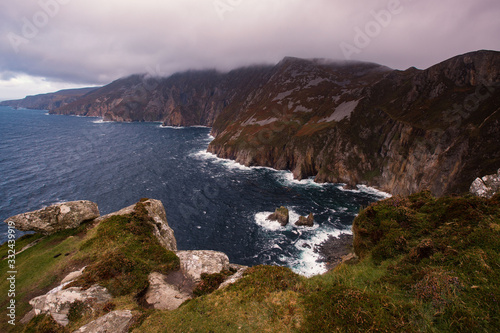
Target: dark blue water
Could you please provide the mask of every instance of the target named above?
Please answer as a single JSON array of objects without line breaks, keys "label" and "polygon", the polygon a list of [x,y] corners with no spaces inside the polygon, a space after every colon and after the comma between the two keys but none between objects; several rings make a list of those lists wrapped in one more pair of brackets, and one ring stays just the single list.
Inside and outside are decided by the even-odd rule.
[{"label": "dark blue water", "polygon": [[[101,214],[109,213],[135,203],[143,197],[159,199],[164,204],[170,226],[174,229],[179,249],[208,249],[226,252],[232,262],[245,265],[266,264],[286,265],[298,272],[308,275],[324,271],[323,264],[316,262],[317,256],[313,248],[331,235],[350,231],[351,222],[361,207],[381,198],[381,194],[368,188],[361,188],[357,191],[343,191],[340,185],[330,184],[319,185],[309,180],[299,182],[292,179],[291,173],[264,168],[248,168],[227,160],[223,160],[205,152],[211,139],[208,128],[166,128],[157,123],[110,123],[94,118],[48,115],[44,110],[15,110],[0,106],[0,222],[12,215],[38,209],[61,201],[90,200],[98,204]],[[290,209],[292,223],[301,215],[314,214],[316,226],[312,228],[280,227],[278,223],[268,221],[264,218],[282,204]],[[0,244],[6,240],[6,224],[0,223]]]}]

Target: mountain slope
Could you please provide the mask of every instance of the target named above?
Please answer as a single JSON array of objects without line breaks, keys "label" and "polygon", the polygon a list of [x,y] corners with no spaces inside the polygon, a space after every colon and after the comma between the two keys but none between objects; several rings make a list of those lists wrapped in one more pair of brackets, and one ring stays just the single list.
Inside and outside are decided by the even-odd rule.
[{"label": "mountain slope", "polygon": [[78,99],[88,93],[93,92],[96,88],[92,87],[90,88],[72,89],[62,90],[52,93],[43,94],[31,96],[28,96],[23,99],[17,100],[12,100],[0,102],[0,106],[9,106],[17,108],[38,109],[45,110],[49,110],[61,107]]},{"label": "mountain slope", "polygon": [[220,157],[233,159],[245,165],[259,165],[292,170],[296,178],[314,177],[319,182],[338,182],[350,185],[367,184],[395,194],[408,194],[427,189],[436,195],[465,191],[476,177],[495,172],[500,164],[500,52],[478,51],[452,58],[425,70],[413,68],[404,71],[394,70],[377,64],[357,62],[335,62],[318,59],[309,60],[287,57],[275,66],[253,66],[222,73],[212,70],[178,73],[166,78],[135,75],[121,79],[51,111],[51,113],[98,116],[117,121],[160,121],[167,125],[181,126],[200,125],[211,126],[215,139],[207,149]]},{"label": "mountain slope", "polygon": [[[343,182],[353,185],[362,183],[378,187],[394,194],[407,194],[428,188],[436,195],[466,190],[475,177],[495,171],[500,163],[500,52],[480,51],[453,58],[423,71],[412,68],[405,71],[392,71],[377,65],[348,63],[341,65],[329,65],[316,61],[285,60],[277,66],[278,73],[246,104],[223,112],[214,124],[213,131],[216,137],[208,149],[221,157],[234,159],[244,165],[261,165],[282,169],[290,169],[298,179],[315,175],[316,181]],[[317,84],[312,92],[312,84]]]}]

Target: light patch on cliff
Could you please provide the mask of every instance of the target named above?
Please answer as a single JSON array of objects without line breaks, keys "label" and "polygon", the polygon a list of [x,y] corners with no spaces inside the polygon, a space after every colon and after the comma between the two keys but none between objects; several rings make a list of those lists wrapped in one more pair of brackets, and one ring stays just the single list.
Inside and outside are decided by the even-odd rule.
[{"label": "light patch on cliff", "polygon": [[353,100],[355,101],[344,102],[335,108],[335,111],[329,117],[319,120],[318,123],[321,122],[325,122],[340,121],[346,118],[349,118],[352,113],[355,109],[359,103],[360,100]]}]

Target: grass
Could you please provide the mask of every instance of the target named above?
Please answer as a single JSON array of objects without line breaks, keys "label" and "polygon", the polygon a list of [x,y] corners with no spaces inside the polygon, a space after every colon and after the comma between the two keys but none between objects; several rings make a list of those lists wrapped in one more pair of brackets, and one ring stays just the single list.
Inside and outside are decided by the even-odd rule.
[{"label": "grass", "polygon": [[[147,284],[146,275],[151,271],[167,272],[178,267],[178,262],[170,252],[157,249],[152,240],[140,203],[133,214],[110,218],[96,228],[67,231],[47,237],[34,247],[19,255],[19,288],[27,301],[29,295],[57,284],[70,263],[85,262],[88,268],[77,284],[84,286],[96,282],[108,287],[115,297],[93,314],[80,304],[72,307],[70,325],[63,330],[45,316],[36,316],[26,328],[26,332],[55,331],[70,331],[113,309],[131,309],[134,314],[133,332],[490,332],[499,331],[500,325],[500,194],[489,200],[470,196],[436,198],[426,191],[407,197],[394,197],[372,204],[361,211],[353,223],[354,249],[360,258],[357,264],[341,264],[328,273],[307,279],[284,267],[256,266],[248,269],[240,281],[222,290],[216,290],[226,272],[204,276],[194,299],[187,301],[175,311],[161,311],[141,308],[136,296]],[[53,256],[68,251],[69,255]]]},{"label": "grass", "polygon": [[[107,312],[112,308],[133,310],[140,313],[143,309],[136,302],[136,295],[148,285],[147,276],[153,271],[164,273],[179,269],[179,258],[171,251],[165,250],[153,235],[147,212],[141,202],[136,205],[134,212],[128,215],[115,216],[103,221],[97,226],[87,223],[75,229],[62,231],[43,238],[39,243],[16,256],[16,268],[18,272],[16,279],[16,326],[9,325],[6,320],[0,321],[0,332],[20,332],[24,329],[18,322],[31,308],[29,300],[45,293],[58,285],[67,274],[86,266],[84,273],[81,278],[66,287],[79,286],[86,288],[96,283],[106,287],[115,298],[112,304],[105,304],[95,313],[91,313],[83,306],[72,306],[70,313],[70,323],[64,331],[71,331]],[[37,316],[26,326],[26,330],[35,332],[43,331],[45,326],[52,327],[52,321],[42,316]],[[21,237],[16,243],[17,250],[41,236],[35,235]],[[0,289],[7,295],[8,285],[6,280],[1,280]],[[0,303],[2,309],[6,309],[9,299],[2,296]],[[0,271],[8,272],[6,260],[1,260]],[[6,252],[7,243],[0,247],[0,253]]]},{"label": "grass", "polygon": [[342,264],[326,274],[306,279],[282,267],[257,266],[248,270],[244,278],[228,288],[189,301],[173,312],[153,312],[134,332],[314,332],[491,332],[499,330],[500,270],[500,207],[498,195],[490,200],[468,196],[435,198],[426,191],[407,197],[395,197],[373,204],[361,211],[354,223],[355,250],[362,259],[355,265]]}]

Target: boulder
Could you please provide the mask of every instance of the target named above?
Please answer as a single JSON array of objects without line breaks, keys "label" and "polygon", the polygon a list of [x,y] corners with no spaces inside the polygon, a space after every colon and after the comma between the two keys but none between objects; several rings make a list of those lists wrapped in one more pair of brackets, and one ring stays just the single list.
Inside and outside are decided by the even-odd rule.
[{"label": "boulder", "polygon": [[117,310],[109,313],[93,321],[73,332],[74,333],[105,333],[109,332],[118,333],[127,333],[133,316],[131,310]]},{"label": "boulder", "polygon": [[156,272],[154,272],[149,275],[149,286],[145,296],[145,300],[148,305],[155,309],[162,310],[175,310],[185,301],[191,298],[191,294],[174,285],[167,282],[167,276]]},{"label": "boulder", "polygon": [[[177,246],[174,232],[168,224],[164,207],[160,200],[150,199],[143,199],[138,204],[142,204],[147,211],[149,216],[154,221],[153,226],[153,233],[164,247],[168,250],[173,251],[177,251]],[[135,204],[114,212],[103,216],[97,219],[98,222],[113,216],[122,215],[133,213],[137,205]]]},{"label": "boulder", "polygon": [[276,209],[274,213],[269,215],[267,219],[273,221],[277,221],[283,226],[287,225],[289,221],[289,212],[287,208],[283,206],[280,206],[282,207]]},{"label": "boulder", "polygon": [[29,303],[33,306],[34,314],[37,315],[45,313],[51,315],[55,321],[61,325],[65,326],[69,323],[68,314],[70,308],[72,304],[78,301],[84,302],[91,307],[94,304],[99,304],[107,302],[112,298],[107,289],[96,284],[85,290],[79,287],[73,287],[65,289],[58,287],[41,296],[33,298]]},{"label": "boulder", "polygon": [[221,252],[205,250],[197,250],[193,251],[179,251],[176,253],[180,260],[181,270],[184,275],[190,278],[195,282],[201,282],[201,273],[213,274],[218,273],[224,270],[229,270],[230,264],[227,255]]},{"label": "boulder", "polygon": [[78,227],[82,222],[95,219],[99,216],[98,205],[90,201],[73,201],[53,205],[42,209],[13,216],[5,220],[5,223],[14,222],[16,229],[24,231],[32,231],[39,232],[43,234],[51,234],[58,231]]},{"label": "boulder", "polygon": [[297,222],[295,222],[295,225],[298,226],[305,226],[312,227],[314,224],[314,217],[312,213],[310,213],[307,218],[303,216],[299,216],[299,218]]},{"label": "boulder", "polygon": [[498,169],[497,174],[484,176],[485,177],[479,178],[479,177],[475,179],[470,188],[470,192],[475,195],[481,197],[490,198],[494,195],[500,191],[500,169]]}]

